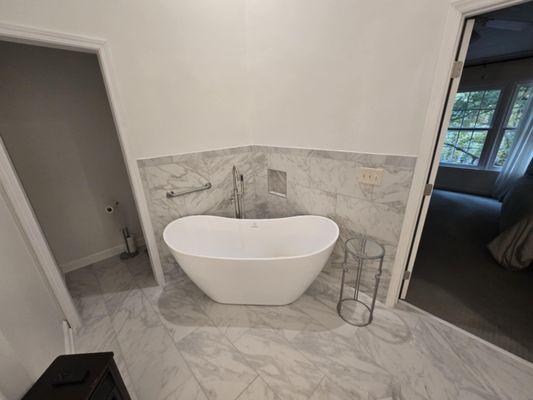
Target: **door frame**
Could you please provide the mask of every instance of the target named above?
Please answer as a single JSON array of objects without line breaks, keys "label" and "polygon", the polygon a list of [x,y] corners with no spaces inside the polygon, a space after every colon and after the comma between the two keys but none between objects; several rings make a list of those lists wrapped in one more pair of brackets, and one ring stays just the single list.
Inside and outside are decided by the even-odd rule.
[{"label": "door frame", "polygon": [[[400,294],[400,299],[405,299],[410,282],[410,278],[418,251],[425,221],[428,211],[433,189],[440,163],[441,152],[444,144],[452,112],[454,101],[462,75],[462,71],[450,78],[446,98],[445,106],[440,121],[440,125],[432,155],[432,160],[425,187],[426,189],[423,196],[419,213],[414,237],[412,242],[407,265],[405,270],[408,274],[407,278],[403,279]],[[474,25],[476,19],[467,19],[463,25],[461,37],[454,63],[459,62],[463,63],[465,62],[470,40]],[[431,189],[428,192],[427,188]]]},{"label": "door frame", "polygon": [[[150,260],[155,279],[160,286],[164,285],[165,281],[148,207],[143,188],[139,168],[131,151],[121,104],[116,86],[109,47],[105,40],[9,24],[0,23],[0,40],[96,54],[98,59],[121,150],[146,244],[150,256]],[[4,145],[0,139],[0,184],[4,187],[9,204],[17,218],[26,237],[28,244],[32,250],[70,326],[77,330],[81,325],[81,319],[66,286],[63,276],[52,253]]]},{"label": "door frame", "polygon": [[424,191],[427,183],[434,184],[431,172],[438,163],[439,148],[435,151],[439,139],[441,123],[445,111],[452,73],[452,68],[460,47],[464,26],[466,19],[488,12],[522,3],[527,0],[450,0],[451,6],[445,22],[444,32],[437,59],[433,82],[420,144],[417,161],[396,254],[386,299],[386,304],[391,307],[395,306],[401,295],[405,271],[410,271],[411,256],[416,253],[418,246],[417,236],[421,234],[425,219],[424,207],[425,199]]}]

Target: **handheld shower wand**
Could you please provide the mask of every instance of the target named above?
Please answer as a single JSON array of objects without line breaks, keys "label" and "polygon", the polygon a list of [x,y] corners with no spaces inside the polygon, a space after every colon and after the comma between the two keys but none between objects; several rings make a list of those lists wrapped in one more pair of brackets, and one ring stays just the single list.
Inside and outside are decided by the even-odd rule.
[{"label": "handheld shower wand", "polygon": [[241,198],[241,218],[246,218],[245,211],[244,203],[245,189],[244,180],[244,176],[242,173],[240,176]]},{"label": "handheld shower wand", "polygon": [[233,186],[234,186],[233,190],[234,194],[233,194],[235,210],[235,218],[241,219],[245,218],[244,207],[244,175],[240,174],[236,166],[233,166],[232,173],[233,171]]}]

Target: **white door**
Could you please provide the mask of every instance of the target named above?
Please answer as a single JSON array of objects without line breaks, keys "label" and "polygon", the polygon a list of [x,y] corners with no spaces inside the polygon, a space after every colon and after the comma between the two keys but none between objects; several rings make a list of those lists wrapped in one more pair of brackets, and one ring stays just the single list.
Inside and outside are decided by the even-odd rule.
[{"label": "white door", "polygon": [[4,189],[8,200],[13,210],[28,241],[28,245],[31,247],[54,294],[68,322],[73,329],[78,329],[81,325],[81,320],[72,298],[67,288],[61,272],[54,258],[26,194],[20,181],[3,142],[0,136],[0,183]]},{"label": "white door", "polygon": [[[426,185],[427,189],[424,196],[411,249],[407,266],[407,277],[411,276],[428,210],[432,192],[436,177],[439,165],[441,152],[448,128],[455,98],[458,89],[463,66],[465,61],[475,21],[474,19],[468,19],[465,23],[463,33],[450,80],[446,104],[443,111],[440,128],[434,151],[433,159]],[[403,281],[400,298],[405,300],[409,285],[410,279],[406,279]]]}]

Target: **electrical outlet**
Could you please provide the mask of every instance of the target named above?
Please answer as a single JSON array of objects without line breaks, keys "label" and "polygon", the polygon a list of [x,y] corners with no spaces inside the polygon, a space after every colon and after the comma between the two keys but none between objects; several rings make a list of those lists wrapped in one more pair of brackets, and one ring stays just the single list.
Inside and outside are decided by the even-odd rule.
[{"label": "electrical outlet", "polygon": [[364,167],[360,168],[359,167],[358,181],[361,183],[378,186],[382,184],[383,177],[384,171],[382,168],[373,168]]}]

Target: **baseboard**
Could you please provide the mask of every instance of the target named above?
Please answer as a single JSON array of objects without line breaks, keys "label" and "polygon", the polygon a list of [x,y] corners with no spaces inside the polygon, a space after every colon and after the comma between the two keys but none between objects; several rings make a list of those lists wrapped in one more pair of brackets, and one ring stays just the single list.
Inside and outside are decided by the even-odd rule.
[{"label": "baseboard", "polygon": [[[97,252],[81,258],[58,265],[63,273],[67,273],[84,267],[106,259],[120,254],[125,251],[125,244],[121,244],[116,246]],[[137,246],[140,247],[145,245],[144,238],[140,237],[136,241]]]}]

